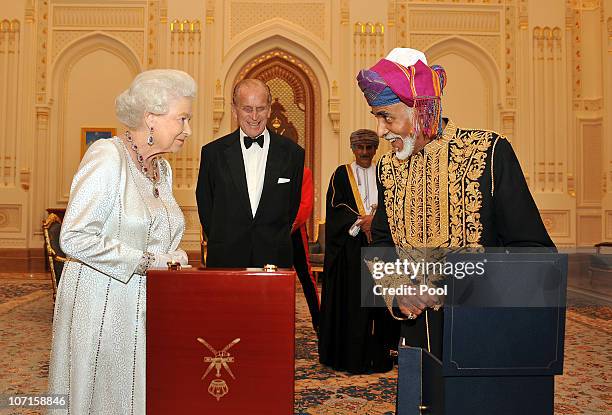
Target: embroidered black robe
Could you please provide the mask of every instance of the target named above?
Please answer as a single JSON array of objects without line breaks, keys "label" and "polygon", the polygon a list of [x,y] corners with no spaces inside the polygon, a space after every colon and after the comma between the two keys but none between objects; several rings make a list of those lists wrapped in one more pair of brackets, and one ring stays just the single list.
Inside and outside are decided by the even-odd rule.
[{"label": "embroidered black robe", "polygon": [[[554,247],[542,221],[513,149],[506,138],[492,131],[459,128],[448,119],[442,137],[431,142],[420,152],[401,162],[392,152],[383,155],[377,166],[379,206],[372,223],[372,247],[394,247],[405,254],[434,248],[525,247]],[[425,348],[440,358],[442,349],[442,312],[429,309],[414,320],[404,320],[400,334],[406,339],[407,345]],[[396,287],[406,281],[390,276],[379,281],[384,287]],[[401,312],[393,307],[393,298],[387,295],[385,302],[396,318],[402,318]]]}]

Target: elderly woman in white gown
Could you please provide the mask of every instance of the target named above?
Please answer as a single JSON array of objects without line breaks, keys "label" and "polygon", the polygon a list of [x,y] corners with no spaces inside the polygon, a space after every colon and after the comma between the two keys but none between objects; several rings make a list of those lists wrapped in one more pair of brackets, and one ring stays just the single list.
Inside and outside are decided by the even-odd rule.
[{"label": "elderly woman in white gown", "polygon": [[74,177],[60,238],[61,246],[69,258],[60,280],[55,308],[49,382],[50,393],[67,394],[69,398],[69,409],[51,413],[90,414],[145,414],[145,358],[146,272],[148,268],[164,266],[171,260],[187,264],[187,253],[177,248],[184,232],[184,216],[173,196],[171,167],[161,154],[178,151],[191,134],[190,121],[196,89],[195,81],[185,72],[174,70],[150,70],[137,75],[130,87],[115,100],[118,119],[129,128],[122,137],[95,141],[86,152]]}]

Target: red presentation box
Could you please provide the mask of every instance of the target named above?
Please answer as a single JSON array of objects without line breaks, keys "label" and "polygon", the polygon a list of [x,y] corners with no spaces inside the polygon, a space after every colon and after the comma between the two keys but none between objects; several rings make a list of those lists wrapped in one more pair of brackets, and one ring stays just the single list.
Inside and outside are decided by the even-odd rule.
[{"label": "red presentation box", "polygon": [[203,269],[175,271],[150,271],[147,275],[147,361],[146,398],[147,414],[209,414],[213,415],[252,414],[293,414],[294,398],[295,281],[295,272],[288,270],[268,272],[258,269]]}]

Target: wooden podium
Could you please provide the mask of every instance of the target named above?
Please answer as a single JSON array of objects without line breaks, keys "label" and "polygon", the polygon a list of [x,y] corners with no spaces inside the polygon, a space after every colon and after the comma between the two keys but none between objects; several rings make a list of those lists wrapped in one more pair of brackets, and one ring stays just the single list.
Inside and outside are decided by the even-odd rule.
[{"label": "wooden podium", "polygon": [[293,414],[294,400],[295,272],[287,270],[268,272],[258,269],[202,269],[175,271],[151,271],[147,273],[147,352],[146,406],[148,415],[180,413],[217,414]]}]

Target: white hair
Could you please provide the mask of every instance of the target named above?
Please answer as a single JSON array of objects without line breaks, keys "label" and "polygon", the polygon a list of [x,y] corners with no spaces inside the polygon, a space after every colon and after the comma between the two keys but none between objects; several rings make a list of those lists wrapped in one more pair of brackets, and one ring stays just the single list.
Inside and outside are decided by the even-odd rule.
[{"label": "white hair", "polygon": [[115,101],[115,111],[118,118],[122,123],[131,128],[137,128],[142,122],[145,112],[156,114],[168,114],[170,101],[183,97],[195,98],[197,87],[193,78],[185,72],[173,69],[155,69],[142,72],[136,76],[129,88],[119,95]]}]

